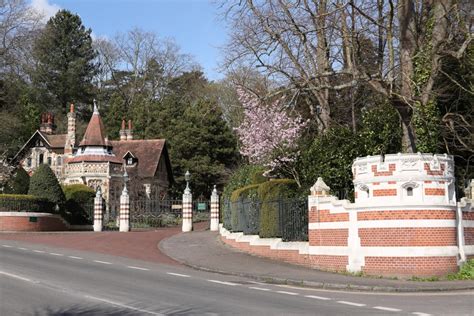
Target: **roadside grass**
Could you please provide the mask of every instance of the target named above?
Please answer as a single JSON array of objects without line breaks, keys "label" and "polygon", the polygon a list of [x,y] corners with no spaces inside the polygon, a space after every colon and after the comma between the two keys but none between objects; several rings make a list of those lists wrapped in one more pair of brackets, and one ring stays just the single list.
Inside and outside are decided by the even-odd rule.
[{"label": "roadside grass", "polygon": [[463,265],[458,273],[450,274],[447,277],[448,280],[474,280],[474,259],[470,259],[472,260],[469,260]]}]

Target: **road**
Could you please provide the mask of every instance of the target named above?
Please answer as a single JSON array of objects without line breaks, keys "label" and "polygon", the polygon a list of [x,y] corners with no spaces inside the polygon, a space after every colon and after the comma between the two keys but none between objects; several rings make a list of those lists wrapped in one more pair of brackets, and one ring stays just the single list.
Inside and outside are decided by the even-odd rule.
[{"label": "road", "polygon": [[174,264],[159,264],[103,254],[8,240],[0,240],[0,315],[231,315],[420,315],[474,315],[474,292],[428,293],[369,293],[329,291],[258,283],[242,278],[198,271]]}]

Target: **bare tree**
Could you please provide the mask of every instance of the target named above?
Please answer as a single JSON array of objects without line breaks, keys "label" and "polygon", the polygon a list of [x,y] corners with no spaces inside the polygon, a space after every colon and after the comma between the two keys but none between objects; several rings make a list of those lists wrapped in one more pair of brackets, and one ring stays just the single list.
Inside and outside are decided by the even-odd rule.
[{"label": "bare tree", "polygon": [[[414,107],[426,107],[436,98],[435,83],[446,55],[460,59],[471,42],[472,33],[470,13],[472,5],[467,2],[449,1],[381,0],[373,1],[351,0],[320,1],[314,0],[286,1],[282,0],[242,1],[236,0],[223,7],[225,15],[231,25],[230,41],[225,51],[226,57],[224,66],[229,67],[243,62],[252,67],[256,67],[268,76],[282,83],[283,88],[277,91],[299,96],[306,96],[312,114],[320,123],[320,130],[327,128],[331,121],[331,109],[334,103],[329,92],[343,90],[363,84],[368,86],[376,93],[386,98],[399,112],[403,128],[403,147],[406,152],[415,151],[416,136],[412,120]],[[368,43],[375,49],[377,58],[371,63],[367,62],[366,47]]]}]

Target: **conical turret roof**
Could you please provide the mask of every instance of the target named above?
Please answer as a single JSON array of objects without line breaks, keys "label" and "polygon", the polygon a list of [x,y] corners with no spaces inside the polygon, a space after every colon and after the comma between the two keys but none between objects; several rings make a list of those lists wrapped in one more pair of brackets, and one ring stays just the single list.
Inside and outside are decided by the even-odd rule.
[{"label": "conical turret roof", "polygon": [[86,130],[83,138],[79,145],[80,147],[85,146],[107,146],[105,139],[105,129],[99,111],[94,101],[94,111]]}]

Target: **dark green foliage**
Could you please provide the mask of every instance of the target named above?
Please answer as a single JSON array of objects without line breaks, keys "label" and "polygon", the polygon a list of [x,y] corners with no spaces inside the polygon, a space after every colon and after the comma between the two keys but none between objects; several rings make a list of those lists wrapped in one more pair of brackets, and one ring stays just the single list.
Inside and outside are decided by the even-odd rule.
[{"label": "dark green foliage", "polygon": [[56,177],[50,167],[46,164],[41,164],[36,170],[33,175],[30,179],[30,185],[29,189],[28,194],[41,198],[43,198],[62,207],[64,204],[66,199],[63,191],[60,186]]},{"label": "dark green foliage", "polygon": [[4,192],[6,193],[15,194],[26,194],[28,193],[30,178],[26,171],[21,167],[20,167],[15,170],[15,171],[11,178],[9,179],[4,188]]},{"label": "dark green foliage", "polygon": [[252,165],[241,165],[238,169],[233,172],[226,185],[224,188],[222,195],[223,199],[230,199],[233,192],[238,189],[251,184],[258,184],[265,181],[262,181],[263,175],[262,177],[258,176],[264,172],[264,168],[260,166]]},{"label": "dark green foliage", "polygon": [[93,205],[95,193],[93,189],[85,185],[81,184],[75,184],[71,185],[67,185],[63,187],[66,199],[66,204],[64,216],[69,223],[73,225],[81,225],[92,224],[93,219],[90,213],[93,209]]},{"label": "dark green foliage", "polygon": [[94,63],[96,53],[92,47],[91,30],[85,28],[79,16],[66,10],[59,10],[47,23],[45,28],[35,42],[34,55],[38,61],[37,66],[32,75],[35,86],[40,91],[42,103],[50,102],[49,106],[58,112],[65,112],[69,103],[73,102],[77,105],[91,104],[92,99],[92,80],[97,71],[97,67]]},{"label": "dark green foliage", "polygon": [[352,178],[352,172],[351,168],[354,159],[363,155],[364,151],[360,140],[350,129],[341,127],[328,130],[326,134],[317,138],[305,148],[301,155],[298,166],[300,169],[300,174],[302,181],[302,190],[308,195],[309,189],[315,182],[318,177],[322,177],[326,183],[330,186],[333,194],[340,196],[345,193],[345,190],[353,191]]},{"label": "dark green foliage", "polygon": [[394,107],[386,104],[385,104],[371,108],[363,113],[360,132],[360,140],[364,147],[364,155],[376,155],[393,153],[397,153],[401,151],[401,143],[402,131],[398,114]]},{"label": "dark green foliage", "polygon": [[258,186],[258,195],[261,201],[259,237],[264,238],[274,238],[282,236],[280,226],[279,209],[278,200],[295,196],[299,189],[295,181],[288,179],[279,179],[262,183]]},{"label": "dark green foliage", "polygon": [[20,212],[36,212],[55,213],[55,204],[43,198],[39,198],[35,196],[31,195],[9,194],[0,194],[0,212],[13,212],[11,211]]},{"label": "dark green foliage", "polygon": [[258,220],[260,209],[255,204],[251,205],[251,201],[256,201],[259,184],[252,184],[238,189],[232,192],[231,199],[231,223],[232,231],[242,231],[247,234],[257,234],[259,229],[258,225],[259,219]]}]

